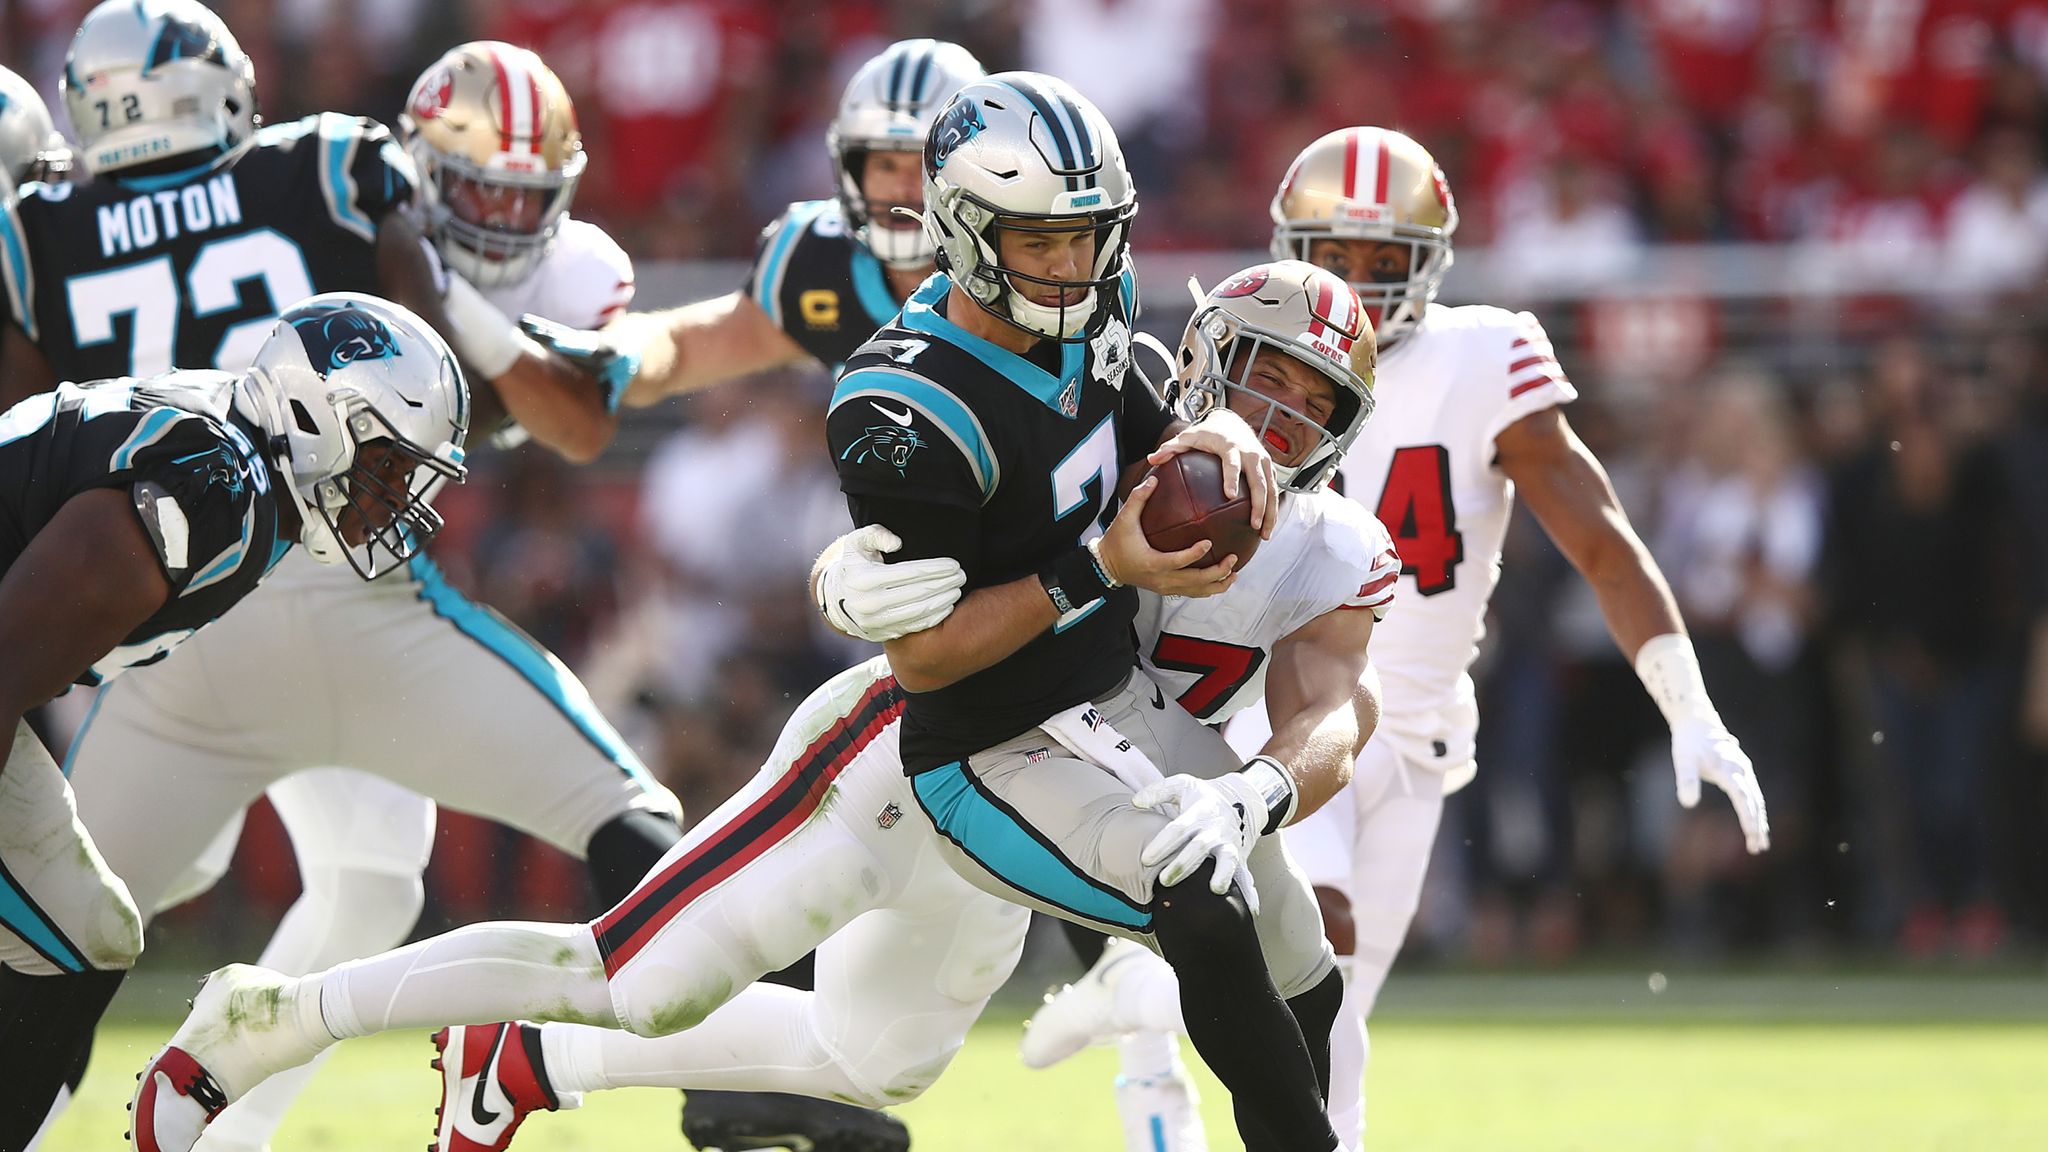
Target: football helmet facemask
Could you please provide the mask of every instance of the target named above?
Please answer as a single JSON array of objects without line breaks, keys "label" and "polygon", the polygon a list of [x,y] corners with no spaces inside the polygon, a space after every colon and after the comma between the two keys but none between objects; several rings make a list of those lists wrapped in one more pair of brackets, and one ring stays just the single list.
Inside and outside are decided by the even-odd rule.
[{"label": "football helmet facemask", "polygon": [[1269,207],[1274,226],[1271,250],[1276,259],[1310,260],[1311,244],[1320,238],[1406,244],[1409,250],[1408,276],[1391,283],[1365,279],[1351,280],[1383,347],[1391,345],[1417,323],[1437,293],[1453,261],[1452,240],[1458,221],[1456,204],[1445,176],[1431,155],[1409,136],[1385,128],[1355,127],[1329,133],[1309,145],[1292,162]]},{"label": "football helmet facemask", "polygon": [[85,167],[96,175],[146,167],[157,168],[186,157],[216,162],[253,137],[258,121],[253,64],[219,17],[196,0],[106,0],[86,15],[71,42],[60,86]]},{"label": "football helmet facemask", "polygon": [[345,558],[366,581],[398,567],[420,551],[443,523],[429,501],[443,483],[465,478],[463,445],[468,428],[468,392],[455,358],[443,339],[415,314],[389,301],[353,293],[329,293],[313,296],[283,313],[243,378],[248,413],[271,434],[266,456],[274,463],[301,517],[300,542],[315,560],[328,565]]},{"label": "football helmet facemask", "polygon": [[501,42],[477,40],[454,47],[420,75],[399,118],[400,134],[420,173],[427,230],[447,264],[479,288],[519,282],[534,272],[564,220],[587,162],[571,99],[558,77],[534,52]]},{"label": "football helmet facemask", "polygon": [[[1300,492],[1312,490],[1331,476],[1373,411],[1376,339],[1360,301],[1344,280],[1325,270],[1295,259],[1246,268],[1201,295],[1180,343],[1178,383],[1172,400],[1179,413],[1191,421],[1227,404],[1232,393],[1245,394],[1265,406],[1263,420],[1254,415],[1248,420],[1263,441],[1282,414],[1317,433],[1318,445],[1292,466],[1276,463],[1276,473],[1285,489]],[[1284,354],[1313,367],[1332,382],[1335,402],[1329,419],[1321,421],[1252,388],[1248,382],[1259,355]]]},{"label": "football helmet facemask", "polygon": [[[1135,192],[1112,128],[1092,104],[1062,80],[1029,71],[992,75],[964,86],[934,121],[925,142],[922,223],[936,248],[938,265],[986,311],[1034,335],[1071,343],[1092,339],[1106,322],[1110,312],[1097,306],[1102,291],[1115,291],[1127,265],[1130,224],[1138,207]],[[1080,279],[1063,282],[1026,274],[1002,265],[998,231],[1064,233],[1083,229],[1095,231],[1095,257]],[[1020,282],[1064,290],[1058,305],[1037,304],[1017,289]],[[1079,289],[1081,299],[1068,304],[1064,292]]]}]

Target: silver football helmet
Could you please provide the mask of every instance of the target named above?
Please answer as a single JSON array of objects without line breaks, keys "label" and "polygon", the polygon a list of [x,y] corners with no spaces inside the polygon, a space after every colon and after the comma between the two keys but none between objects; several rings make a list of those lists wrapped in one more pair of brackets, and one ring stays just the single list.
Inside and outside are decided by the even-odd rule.
[{"label": "silver football helmet", "polygon": [[429,500],[445,481],[465,479],[463,446],[469,422],[466,382],[447,343],[419,317],[397,304],[353,292],[316,295],[283,312],[244,378],[245,411],[271,434],[266,451],[301,516],[300,542],[315,560],[329,565],[345,558],[366,581],[394,569],[418,553],[443,524]]},{"label": "silver football helmet", "polygon": [[[0,66],[0,178],[17,185],[57,177],[70,167],[70,148],[56,128],[51,115],[41,96],[31,84],[12,71]],[[7,185],[0,183],[0,195],[4,195]]]},{"label": "silver football helmet", "polygon": [[839,178],[838,200],[850,232],[883,263],[894,268],[913,268],[933,262],[933,243],[921,228],[893,228],[876,223],[861,184],[867,156],[874,151],[920,152],[933,119],[961,87],[986,73],[969,51],[957,44],[927,38],[898,41],[860,67],[847,85],[826,138]]},{"label": "silver football helmet", "polygon": [[[1096,108],[1064,81],[1038,73],[1009,71],[965,85],[934,122],[924,145],[924,226],[937,249],[938,264],[985,310],[1035,335],[1073,343],[1093,338],[1109,315],[1097,305],[1102,290],[1114,291],[1126,265],[1130,225],[1138,204],[1114,131]],[[1024,232],[1068,232],[1088,227],[1096,231],[1096,253],[1089,276],[1076,282],[1056,282],[1014,271],[1001,264],[998,228]],[[1077,304],[1037,305],[1016,288],[1017,281],[1086,292]]]},{"label": "silver football helmet", "polygon": [[196,0],[106,0],[85,16],[70,46],[61,85],[66,107],[87,168],[98,175],[183,157],[225,154],[252,136],[258,119],[253,65],[219,17]]}]

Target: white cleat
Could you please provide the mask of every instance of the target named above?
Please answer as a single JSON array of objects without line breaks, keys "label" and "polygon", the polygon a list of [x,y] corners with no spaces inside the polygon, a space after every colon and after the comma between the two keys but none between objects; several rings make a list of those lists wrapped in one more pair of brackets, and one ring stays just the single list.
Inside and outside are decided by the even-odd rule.
[{"label": "white cleat", "polygon": [[305,1038],[281,988],[290,978],[254,965],[229,965],[208,976],[194,1000],[190,1014],[171,1039],[143,1069],[130,1105],[133,1147],[140,1152],[190,1152],[207,1126],[229,1105],[274,1072],[312,1058],[321,1047]]},{"label": "white cleat", "polygon": [[1206,1134],[1199,1112],[1199,1096],[1185,1067],[1176,1059],[1170,1074],[1153,1078],[1118,1077],[1115,1094],[1128,1152],[1207,1152]]},{"label": "white cleat", "polygon": [[1020,1045],[1020,1058],[1028,1068],[1041,1069],[1056,1065],[1090,1046],[1111,1042],[1126,1029],[1119,1026],[1115,1010],[1115,987],[1129,961],[1146,950],[1140,944],[1112,938],[1097,961],[1080,979],[1049,995],[1027,1023]]}]

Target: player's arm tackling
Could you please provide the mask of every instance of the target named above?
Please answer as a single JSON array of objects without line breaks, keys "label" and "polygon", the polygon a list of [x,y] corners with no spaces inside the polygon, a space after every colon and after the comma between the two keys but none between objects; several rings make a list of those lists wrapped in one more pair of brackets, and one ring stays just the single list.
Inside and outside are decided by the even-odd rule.
[{"label": "player's arm tackling", "polygon": [[1312,813],[1349,782],[1355,760],[1377,722],[1377,701],[1365,679],[1374,615],[1369,610],[1341,608],[1328,611],[1293,631],[1274,646],[1267,675],[1265,700],[1274,731],[1259,753],[1279,763],[1293,780],[1298,798],[1290,822]]},{"label": "player's arm tackling", "polygon": [[650,406],[671,395],[693,393],[728,380],[810,360],[810,355],[784,332],[747,292],[735,292],[660,312],[623,314],[604,329],[607,334],[640,354],[640,367],[623,393],[624,404],[636,407]]}]

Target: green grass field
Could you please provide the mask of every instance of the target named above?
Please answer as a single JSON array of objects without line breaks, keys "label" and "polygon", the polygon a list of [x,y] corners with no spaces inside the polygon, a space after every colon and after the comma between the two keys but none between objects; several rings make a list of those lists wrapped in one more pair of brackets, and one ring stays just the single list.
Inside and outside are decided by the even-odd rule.
[{"label": "green grass field", "polygon": [[[1638,975],[1509,978],[1397,977],[1373,1034],[1370,1147],[1415,1152],[1546,1150],[1965,1152],[2048,1149],[2048,980],[2032,975],[1993,978],[1673,977],[1663,995],[1652,995]],[[1093,1050],[1051,1072],[1030,1073],[1014,1062],[1018,1009],[993,1012],[936,1087],[901,1111],[925,1152],[1118,1149],[1110,1050]],[[435,1086],[424,1036],[402,1035],[344,1044],[279,1137],[275,1150],[419,1148],[430,1137]],[[643,1089],[606,1094],[577,1112],[537,1117],[523,1130],[517,1148],[539,1150],[681,1149],[675,1092]],[[117,1148],[133,1073],[168,1030],[150,1006],[103,1032],[83,1095],[45,1146],[54,1152]],[[1236,1149],[1221,1088],[1198,1069],[1214,1149]]]}]

